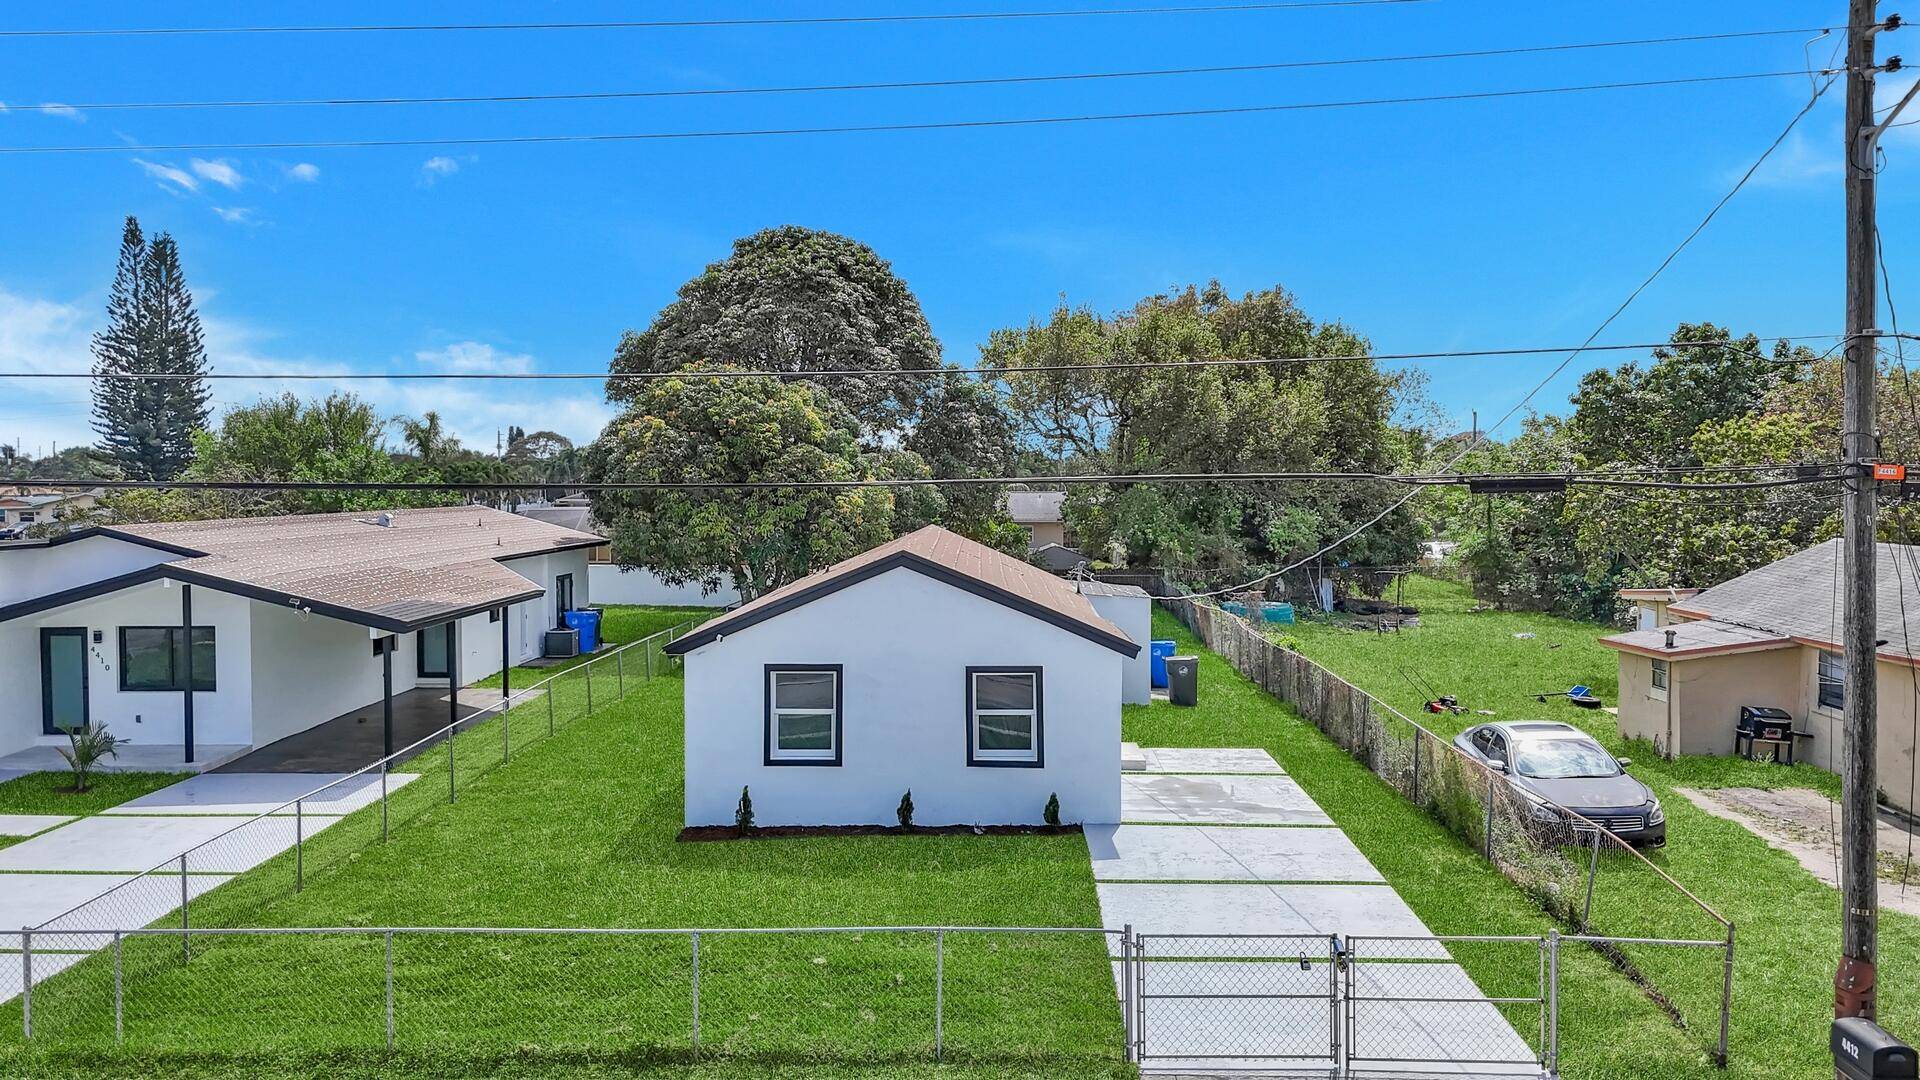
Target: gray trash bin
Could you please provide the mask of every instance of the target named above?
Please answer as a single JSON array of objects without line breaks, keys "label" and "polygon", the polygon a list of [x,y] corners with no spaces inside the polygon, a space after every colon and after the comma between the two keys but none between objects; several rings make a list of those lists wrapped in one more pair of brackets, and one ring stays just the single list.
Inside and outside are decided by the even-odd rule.
[{"label": "gray trash bin", "polygon": [[1169,699],[1172,704],[1182,706],[1195,706],[1197,702],[1198,656],[1173,656],[1166,659],[1169,684]]}]

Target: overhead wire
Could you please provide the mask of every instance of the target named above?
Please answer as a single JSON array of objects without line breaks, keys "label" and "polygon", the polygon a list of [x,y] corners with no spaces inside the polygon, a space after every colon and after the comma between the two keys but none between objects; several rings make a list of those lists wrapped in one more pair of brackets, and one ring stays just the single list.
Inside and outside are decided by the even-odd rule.
[{"label": "overhead wire", "polygon": [[1523,98],[1567,94],[1743,82],[1805,76],[1805,70],[1791,70],[1621,81],[1488,91],[1267,104],[986,119],[672,131],[517,135],[408,137],[381,139],[284,139],[228,142],[127,143],[50,146],[0,146],[0,154],[224,152],[308,149],[366,149],[418,147],[589,144],[990,129],[1231,116]]},{"label": "overhead wire", "polygon": [[[1486,440],[1486,436],[1505,424],[1566,369],[1579,356],[1589,351],[1591,345],[1692,243],[1744,187],[1805,118],[1838,77],[1829,72],[1826,82],[1816,85],[1809,99],[1792,117],[1778,135],[1701,220],[1637,287],[1607,316],[1580,347],[1574,350],[1488,428],[1476,432],[1470,442],[1442,468],[1448,472]],[[1310,555],[1276,571],[1234,586],[1203,592],[1161,598],[1180,600],[1207,599],[1259,585],[1321,558],[1372,528],[1412,499],[1418,491],[1409,491],[1378,513]]]},{"label": "overhead wire", "polygon": [[1676,44],[1692,44],[1801,34],[1822,28],[1791,28],[1468,50],[1246,64],[1029,75],[744,87],[725,87],[503,94],[137,101],[69,102],[8,106],[10,111],[35,112],[226,109],[293,107],[344,107],[467,104],[501,104],[774,95],[1038,84],[1264,72],[1559,53]]},{"label": "overhead wire", "polygon": [[1289,0],[1285,2],[1153,6],[845,16],[750,17],[670,20],[622,20],[486,23],[414,23],[322,25],[235,25],[192,27],[27,28],[0,30],[0,38],[74,38],[78,37],[384,33],[506,31],[631,30],[1002,21],[1124,16],[1254,13],[1306,9],[1384,7],[1424,3],[1428,0]]}]

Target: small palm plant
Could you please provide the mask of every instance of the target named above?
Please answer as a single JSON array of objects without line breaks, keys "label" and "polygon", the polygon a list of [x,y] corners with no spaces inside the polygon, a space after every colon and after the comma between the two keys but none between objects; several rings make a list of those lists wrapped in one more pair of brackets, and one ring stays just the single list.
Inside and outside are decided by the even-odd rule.
[{"label": "small palm plant", "polygon": [[743,833],[754,828],[754,810],[748,786],[743,786],[741,796],[736,809],[736,829]]},{"label": "small palm plant", "polygon": [[69,739],[69,747],[55,747],[71,768],[74,776],[73,793],[83,793],[90,790],[92,774],[100,761],[107,757],[117,757],[119,746],[126,741],[113,734],[103,724],[97,726],[61,727]]}]

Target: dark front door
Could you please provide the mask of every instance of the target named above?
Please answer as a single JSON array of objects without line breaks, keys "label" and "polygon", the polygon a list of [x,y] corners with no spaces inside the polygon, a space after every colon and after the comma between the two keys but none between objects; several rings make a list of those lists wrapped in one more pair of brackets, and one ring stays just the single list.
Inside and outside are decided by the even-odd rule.
[{"label": "dark front door", "polygon": [[87,629],[74,627],[43,627],[40,632],[43,723],[44,734],[61,734],[65,728],[83,728],[88,722]]},{"label": "dark front door", "polygon": [[417,633],[418,653],[417,676],[427,678],[446,678],[450,675],[448,662],[452,643],[453,623],[448,623],[440,626],[423,629]]},{"label": "dark front door", "polygon": [[574,609],[574,583],[572,574],[561,574],[556,577],[554,593],[556,602],[555,628],[566,628],[565,613]]}]

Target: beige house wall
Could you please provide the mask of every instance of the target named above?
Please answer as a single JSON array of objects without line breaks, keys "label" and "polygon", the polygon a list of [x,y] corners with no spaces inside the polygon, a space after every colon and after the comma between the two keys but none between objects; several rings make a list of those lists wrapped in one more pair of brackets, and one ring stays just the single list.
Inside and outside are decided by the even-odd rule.
[{"label": "beige house wall", "polygon": [[[1618,729],[1623,737],[1648,740],[1667,753],[1670,715],[1679,754],[1732,755],[1739,707],[1746,704],[1783,707],[1796,718],[1796,729],[1813,734],[1812,740],[1800,740],[1795,751],[1799,760],[1834,772],[1842,737],[1841,713],[1817,705],[1818,649],[1801,647],[1712,656],[1670,662],[1669,687],[1664,701],[1651,687],[1652,658],[1629,652],[1619,654]],[[1916,808],[1910,790],[1915,758],[1915,670],[1904,665],[1881,662],[1879,666],[1878,770],[1884,801],[1913,813]]]},{"label": "beige house wall", "polygon": [[1029,550],[1036,550],[1049,544],[1066,544],[1066,533],[1064,524],[1060,522],[1036,522],[1034,523],[1022,523],[1029,533]]}]

